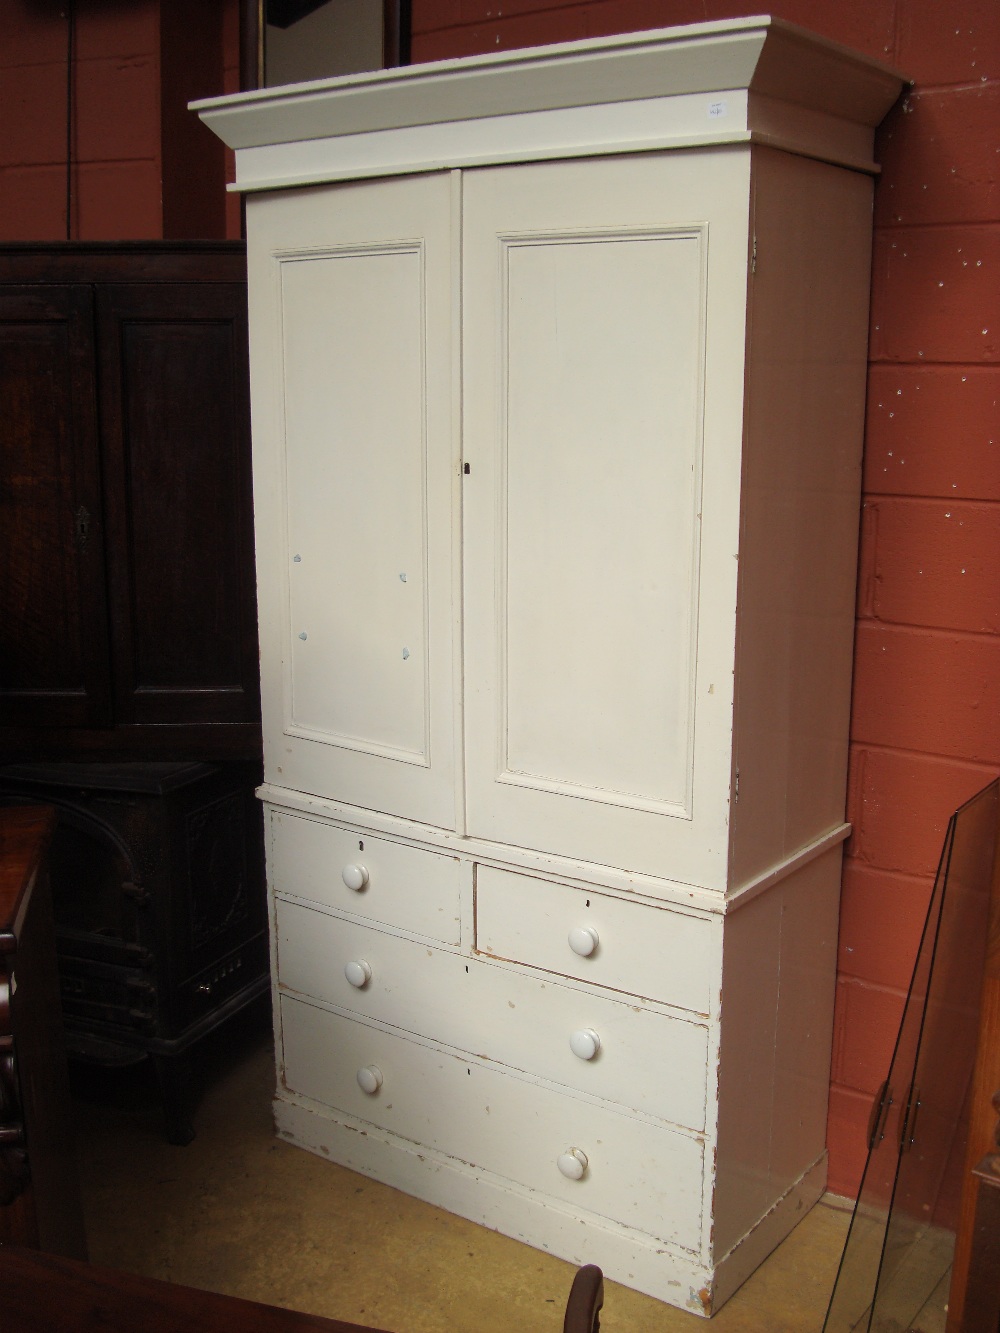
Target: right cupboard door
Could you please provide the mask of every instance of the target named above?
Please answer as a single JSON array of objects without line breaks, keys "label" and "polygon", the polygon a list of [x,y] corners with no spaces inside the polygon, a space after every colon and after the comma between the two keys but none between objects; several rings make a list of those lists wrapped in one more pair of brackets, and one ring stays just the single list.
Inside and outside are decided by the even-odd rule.
[{"label": "right cupboard door", "polygon": [[748,158],[739,152],[712,157],[684,152],[467,171],[463,199],[465,539],[466,761],[469,833],[604,865],[722,887],[726,860],[748,225]]}]

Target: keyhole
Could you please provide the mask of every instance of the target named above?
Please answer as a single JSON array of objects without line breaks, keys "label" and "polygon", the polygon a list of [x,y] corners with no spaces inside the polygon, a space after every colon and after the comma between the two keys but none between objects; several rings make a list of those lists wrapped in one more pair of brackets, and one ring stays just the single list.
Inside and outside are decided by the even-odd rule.
[{"label": "keyhole", "polygon": [[85,547],[89,533],[90,519],[90,515],[86,507],[81,505],[76,513],[75,520],[76,539],[81,549]]}]

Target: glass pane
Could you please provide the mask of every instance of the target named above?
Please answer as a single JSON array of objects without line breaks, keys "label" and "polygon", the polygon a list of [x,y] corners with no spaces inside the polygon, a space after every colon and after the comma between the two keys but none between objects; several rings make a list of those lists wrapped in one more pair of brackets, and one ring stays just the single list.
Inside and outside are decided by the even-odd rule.
[{"label": "glass pane", "polygon": [[888,1078],[873,1114],[868,1159],[823,1333],[845,1333],[849,1330],[894,1333],[919,1327],[921,1333],[943,1331],[965,1154],[968,1096],[975,1057],[1000,785],[998,780],[959,809],[950,819]]}]

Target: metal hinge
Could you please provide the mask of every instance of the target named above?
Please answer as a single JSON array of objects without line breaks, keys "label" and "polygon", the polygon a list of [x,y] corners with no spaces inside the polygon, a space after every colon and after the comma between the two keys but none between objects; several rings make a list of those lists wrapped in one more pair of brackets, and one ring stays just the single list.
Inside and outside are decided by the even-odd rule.
[{"label": "metal hinge", "polygon": [[893,1103],[892,1092],[886,1079],[880,1086],[873,1101],[869,1118],[867,1137],[867,1148],[870,1153],[876,1143],[880,1142],[884,1135],[886,1121],[889,1109]]},{"label": "metal hinge", "polygon": [[911,1090],[901,1122],[899,1143],[901,1155],[913,1147],[917,1117],[921,1104],[919,1097],[919,1090],[914,1086]]}]

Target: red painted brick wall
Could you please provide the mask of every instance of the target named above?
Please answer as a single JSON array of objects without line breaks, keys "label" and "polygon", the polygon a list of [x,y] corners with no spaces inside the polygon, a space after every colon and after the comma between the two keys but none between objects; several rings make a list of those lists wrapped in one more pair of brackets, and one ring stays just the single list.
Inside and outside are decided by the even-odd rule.
[{"label": "red painted brick wall", "polygon": [[1000,210],[1000,10],[989,0],[954,6],[935,0],[899,0],[892,58],[916,85],[882,130],[879,148],[884,173],[877,192],[864,516],[856,649],[850,817],[855,824],[844,885],[837,1026],[829,1134],[833,1187],[851,1193],[861,1165],[869,1093],[883,1075],[948,814],[1000,770]]},{"label": "red painted brick wall", "polygon": [[[883,174],[877,188],[870,375],[849,803],[853,831],[845,869],[829,1137],[831,1190],[855,1194],[864,1160],[864,1135],[872,1092],[885,1076],[946,825],[952,810],[1000,771],[1000,99],[1000,7],[986,0],[777,0],[768,11],[892,63],[915,81],[914,89],[886,120],[877,143]],[[414,60],[428,60],[653,27],[759,13],[761,6],[713,0],[413,0]]]},{"label": "red painted brick wall", "polygon": [[[146,237],[159,235],[159,176],[157,10],[154,0],[79,14],[76,33],[76,121],[73,134],[72,235],[90,238],[108,235]],[[3,107],[4,134],[0,135],[0,239],[60,239],[66,237],[67,53],[69,28],[60,4],[6,0],[0,33],[0,103]]]},{"label": "red painted brick wall", "polygon": [[[223,51],[222,92],[226,94],[239,92],[241,88],[240,51],[240,0],[223,0],[223,28],[222,33]],[[226,193],[226,235],[230,238],[239,238],[242,233],[242,199],[237,193]],[[235,181],[235,156],[228,147],[225,151],[225,177],[227,182]]]},{"label": "red painted brick wall", "polygon": [[70,218],[67,231],[67,4],[56,0],[2,0],[0,14],[0,240],[135,239],[239,235],[239,212],[224,199],[226,160],[221,146],[185,109],[186,98],[222,92],[238,68],[238,0],[76,0]]}]

